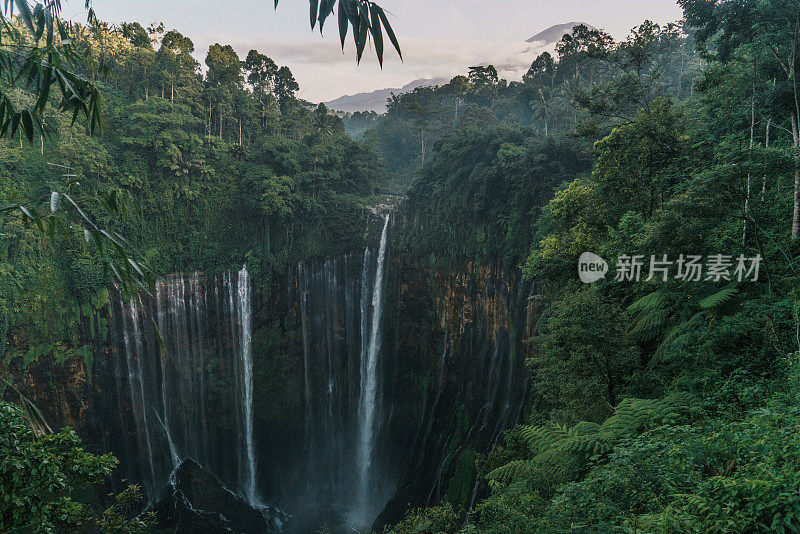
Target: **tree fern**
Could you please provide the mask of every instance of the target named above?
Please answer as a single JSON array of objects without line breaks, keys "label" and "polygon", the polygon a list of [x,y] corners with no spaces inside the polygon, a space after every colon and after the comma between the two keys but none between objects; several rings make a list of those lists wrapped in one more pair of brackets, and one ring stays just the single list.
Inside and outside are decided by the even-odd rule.
[{"label": "tree fern", "polygon": [[627,310],[634,315],[628,332],[638,341],[645,342],[654,339],[665,331],[670,313],[670,303],[667,297],[664,289],[659,289],[639,299],[629,306]]},{"label": "tree fern", "polygon": [[633,437],[648,429],[664,423],[674,423],[697,407],[698,402],[694,397],[684,394],[674,394],[658,400],[628,398],[619,403],[613,415],[600,424],[592,422],[581,422],[570,428],[555,425],[525,426],[519,428],[520,437],[530,450],[531,458],[514,460],[488,473],[486,477],[492,488],[522,480],[538,489],[546,490],[577,478],[586,467],[590,458],[609,454],[621,440]]}]

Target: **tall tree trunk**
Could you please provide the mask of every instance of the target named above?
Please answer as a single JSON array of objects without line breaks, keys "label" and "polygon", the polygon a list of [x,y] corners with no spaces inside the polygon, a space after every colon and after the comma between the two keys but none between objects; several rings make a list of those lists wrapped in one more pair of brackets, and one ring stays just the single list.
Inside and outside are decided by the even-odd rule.
[{"label": "tall tree trunk", "polygon": [[[749,209],[751,189],[751,174],[748,172],[746,180],[746,186],[743,223],[742,244],[746,246],[747,234],[747,218],[749,214]],[[754,75],[751,98],[751,118],[750,131],[749,148],[750,156],[752,156],[752,151],[754,144],[755,122],[755,72]]]},{"label": "tall tree trunk", "polygon": [[791,237],[795,241],[800,233],[800,134],[798,131],[797,116],[793,114],[791,118],[795,168],[794,179],[794,192],[793,211],[792,230]]},{"label": "tall tree trunk", "polygon": [[792,84],[795,108],[791,118],[795,167],[794,190],[793,220],[792,225],[792,240],[796,240],[800,231],[800,132],[797,131],[800,127],[800,99],[798,93],[798,87],[795,66],[796,66],[798,29],[796,25],[792,45],[791,58],[789,72],[789,77]]},{"label": "tall tree trunk", "polygon": [[[771,118],[768,118],[765,129],[765,149],[769,149],[770,141],[770,134]],[[761,202],[763,202],[765,198],[766,186],[766,173],[762,177]]]}]

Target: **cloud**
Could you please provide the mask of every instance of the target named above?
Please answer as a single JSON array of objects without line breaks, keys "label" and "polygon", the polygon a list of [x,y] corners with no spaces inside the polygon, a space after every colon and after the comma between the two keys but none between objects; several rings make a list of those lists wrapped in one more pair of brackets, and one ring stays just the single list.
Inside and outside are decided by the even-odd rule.
[{"label": "cloud", "polygon": [[356,66],[354,49],[349,40],[343,52],[336,36],[328,35],[324,38],[316,36],[301,40],[244,39],[234,36],[220,36],[213,39],[199,39],[197,50],[203,55],[209,43],[218,42],[230,43],[242,58],[252,48],[271,56],[278,64],[290,66],[302,88],[302,97],[312,101],[328,101],[343,95],[391,87],[399,87],[418,78],[446,77],[465,72],[470,66],[480,64],[494,64],[502,77],[509,79],[520,79],[537,55],[550,47],[540,43],[470,39],[407,38],[402,40],[403,62],[393,50],[386,47],[384,69],[379,69],[373,50],[366,51],[360,66]]},{"label": "cloud", "polygon": [[[402,51],[406,65],[421,68],[444,65],[468,65],[478,63],[506,64],[515,65],[526,62],[540,50],[542,43],[482,41],[478,40],[417,38],[403,40]],[[343,52],[338,44],[330,41],[315,41],[307,40],[290,42],[262,40],[256,41],[231,39],[229,42],[238,50],[258,49],[273,57],[294,64],[304,63],[351,64],[354,60],[354,52],[352,43],[348,42]],[[397,62],[393,51],[386,50],[387,62]]]}]

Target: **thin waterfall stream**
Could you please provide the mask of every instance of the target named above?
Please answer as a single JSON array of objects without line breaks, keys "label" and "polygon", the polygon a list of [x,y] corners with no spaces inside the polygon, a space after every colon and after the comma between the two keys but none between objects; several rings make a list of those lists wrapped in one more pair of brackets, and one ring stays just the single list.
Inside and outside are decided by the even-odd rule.
[{"label": "thin waterfall stream", "polygon": [[[371,482],[370,477],[376,422],[376,406],[378,394],[377,362],[380,349],[381,339],[380,332],[383,307],[383,286],[388,228],[390,216],[386,213],[379,246],[372,299],[372,315],[370,325],[369,338],[366,351],[362,350],[362,355],[366,355],[361,364],[361,389],[359,409],[359,437],[357,454],[359,473],[359,507],[365,508],[370,496]],[[366,322],[362,319],[362,326]]]},{"label": "thin waterfall stream", "polygon": [[251,505],[259,504],[256,485],[256,464],[254,440],[252,403],[253,405],[253,366],[251,346],[252,342],[252,315],[250,282],[247,269],[244,265],[238,274],[237,285],[237,299],[240,333],[240,346],[243,386],[242,391],[242,399],[244,419],[244,445],[246,461],[240,463],[245,466],[245,478],[243,486],[246,498]]}]

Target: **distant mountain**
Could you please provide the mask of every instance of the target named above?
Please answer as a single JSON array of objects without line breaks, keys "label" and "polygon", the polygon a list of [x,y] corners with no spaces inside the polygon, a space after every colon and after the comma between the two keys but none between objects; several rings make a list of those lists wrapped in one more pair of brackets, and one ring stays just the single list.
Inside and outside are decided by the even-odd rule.
[{"label": "distant mountain", "polygon": [[418,87],[427,86],[442,85],[449,82],[449,78],[429,78],[415,80],[400,88],[392,88],[382,89],[366,93],[361,93],[353,95],[346,95],[325,103],[330,108],[336,111],[353,113],[357,111],[375,111],[378,113],[384,113],[387,100],[392,93],[397,94],[409,92]]},{"label": "distant mountain", "polygon": [[[378,113],[384,113],[387,100],[392,93],[397,94],[409,92],[418,87],[424,86],[443,85],[449,82],[449,78],[429,78],[415,80],[400,88],[392,88],[382,89],[366,93],[360,93],[353,95],[346,95],[325,103],[330,109],[341,112],[374,111]],[[590,28],[595,28],[587,23],[577,22],[570,22],[564,24],[554,25],[535,35],[525,42],[530,43],[543,42],[543,46],[554,45],[566,34],[571,34],[574,27],[581,24],[585,24]]]},{"label": "distant mountain", "polygon": [[561,24],[552,26],[526,40],[527,43],[540,42],[548,44],[553,43],[557,43],[566,34],[571,34],[574,27],[583,24],[594,30],[594,27],[584,22],[568,22],[570,23]]}]

